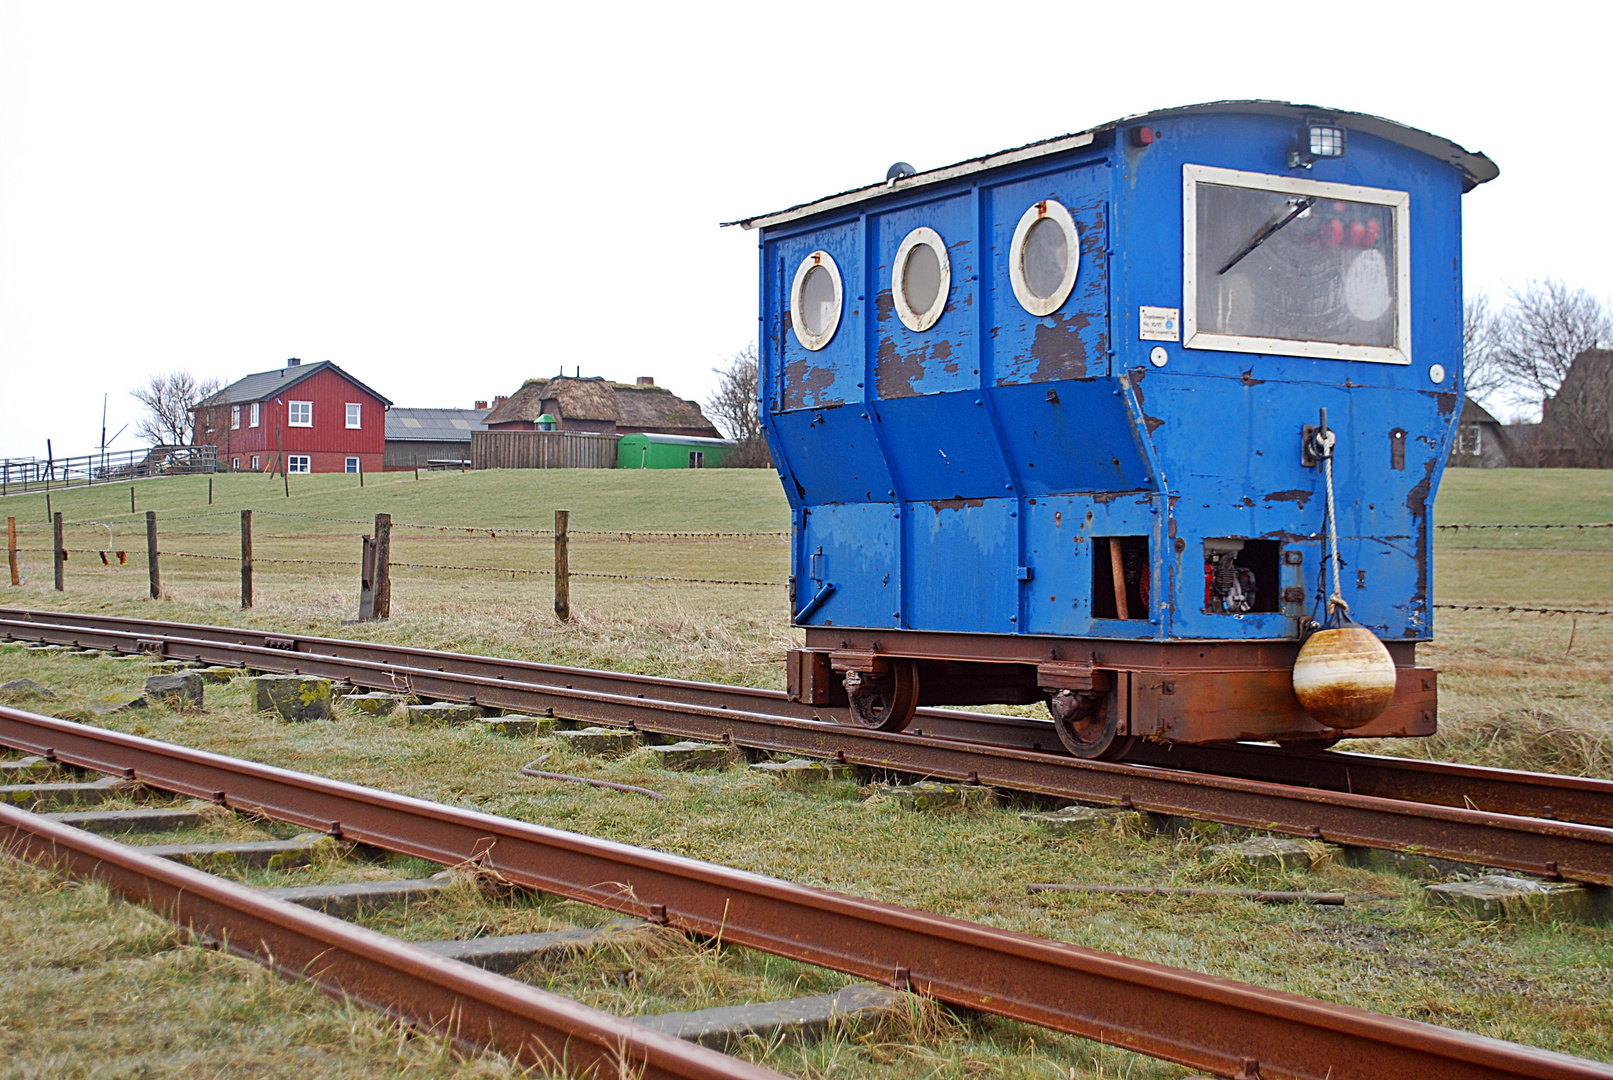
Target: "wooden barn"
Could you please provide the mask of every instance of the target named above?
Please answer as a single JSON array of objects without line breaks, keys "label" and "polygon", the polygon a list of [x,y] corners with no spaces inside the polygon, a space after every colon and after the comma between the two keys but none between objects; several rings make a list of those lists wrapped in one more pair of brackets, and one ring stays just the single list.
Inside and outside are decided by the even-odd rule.
[{"label": "wooden barn", "polygon": [[249,471],[271,471],[283,465],[288,473],[382,471],[385,448],[385,413],[392,403],[330,361],[305,365],[292,357],[283,368],[247,375],[200,402],[195,409],[195,443],[216,446],[221,467]]},{"label": "wooden barn", "polygon": [[472,433],[487,430],[484,421],[489,411],[486,407],[474,409],[426,408],[415,409],[395,407],[386,413],[385,467],[390,470],[402,470],[460,464],[471,460]]}]

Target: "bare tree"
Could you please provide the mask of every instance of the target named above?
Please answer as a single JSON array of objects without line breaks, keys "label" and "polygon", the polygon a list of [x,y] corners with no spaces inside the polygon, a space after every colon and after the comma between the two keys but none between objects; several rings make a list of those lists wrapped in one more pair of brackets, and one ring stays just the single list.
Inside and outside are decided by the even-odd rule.
[{"label": "bare tree", "polygon": [[719,376],[718,388],[706,404],[706,409],[726,435],[739,444],[723,459],[726,466],[748,468],[767,468],[773,465],[770,451],[764,438],[758,413],[759,365],[756,348],[753,343],[731,357],[726,368],[713,368]]},{"label": "bare tree", "polygon": [[130,393],[147,408],[146,414],[137,423],[136,434],[156,445],[182,446],[191,444],[194,433],[195,416],[194,411],[198,403],[218,391],[220,384],[216,379],[198,380],[188,372],[181,371],[162,375],[151,375],[146,386]]},{"label": "bare tree", "polygon": [[1501,317],[1492,309],[1488,295],[1479,293],[1467,299],[1464,305],[1463,341],[1464,389],[1466,397],[1483,403],[1508,387],[1510,380],[1498,361],[1498,342]]},{"label": "bare tree", "polygon": [[1613,338],[1613,315],[1601,301],[1585,289],[1573,289],[1556,279],[1530,280],[1523,290],[1509,289],[1511,301],[1495,322],[1494,361],[1506,381],[1522,392],[1543,398],[1555,395],[1578,354]]}]

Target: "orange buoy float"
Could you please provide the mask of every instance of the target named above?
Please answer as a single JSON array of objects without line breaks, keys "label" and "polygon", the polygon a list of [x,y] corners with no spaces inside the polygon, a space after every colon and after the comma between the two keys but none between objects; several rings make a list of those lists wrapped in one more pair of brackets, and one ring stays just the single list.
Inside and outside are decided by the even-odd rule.
[{"label": "orange buoy float", "polygon": [[1300,649],[1293,670],[1293,688],[1299,703],[1314,719],[1330,728],[1348,729],[1362,726],[1382,714],[1394,696],[1397,678],[1396,667],[1385,645],[1372,631],[1349,618],[1341,601],[1331,612],[1326,626],[1312,634]]}]

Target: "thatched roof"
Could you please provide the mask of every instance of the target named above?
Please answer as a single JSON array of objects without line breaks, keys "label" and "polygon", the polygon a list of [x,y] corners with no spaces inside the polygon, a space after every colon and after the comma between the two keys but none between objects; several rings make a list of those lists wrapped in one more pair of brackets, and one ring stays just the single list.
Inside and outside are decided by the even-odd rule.
[{"label": "thatched roof", "polygon": [[615,383],[600,379],[580,379],[569,377],[528,379],[517,392],[496,405],[484,422],[490,426],[515,421],[535,422],[543,412],[551,412],[562,420],[614,421],[619,427],[637,429],[709,429],[715,438],[717,430],[704,415],[698,403],[680,398],[663,387]]},{"label": "thatched roof", "polygon": [[716,429],[704,415],[698,403],[680,398],[667,389],[655,386],[616,384],[614,388],[618,405],[617,424],[622,427],[654,429],[661,428],[710,428],[716,437]]},{"label": "thatched roof", "polygon": [[546,379],[528,379],[516,393],[497,405],[485,420],[489,425],[514,421],[534,421],[546,410],[560,417],[578,420],[617,420],[617,401],[610,384],[600,379],[582,379],[557,377]]}]

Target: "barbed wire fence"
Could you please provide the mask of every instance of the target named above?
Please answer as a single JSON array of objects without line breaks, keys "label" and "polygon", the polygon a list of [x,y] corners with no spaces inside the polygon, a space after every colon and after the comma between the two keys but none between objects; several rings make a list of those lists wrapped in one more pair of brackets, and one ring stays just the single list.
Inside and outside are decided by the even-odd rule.
[{"label": "barbed wire fence", "polygon": [[[495,525],[394,522],[379,514],[374,520],[280,511],[231,511],[165,513],[163,523],[178,522],[180,530],[162,533],[164,540],[219,540],[233,537],[231,531],[194,528],[199,522],[241,515],[242,546],[240,555],[164,547],[158,543],[156,514],[147,512],[145,545],[118,546],[118,529],[136,529],[134,520],[66,520],[59,513],[50,524],[8,522],[8,549],[14,585],[23,583],[29,555],[42,556],[55,564],[57,589],[64,589],[67,563],[86,556],[114,569],[144,562],[148,571],[152,598],[162,595],[159,566],[162,558],[241,564],[243,608],[253,606],[254,571],[257,566],[329,567],[360,571],[360,621],[379,581],[389,593],[392,570],[467,573],[508,579],[547,578],[555,580],[557,597],[568,596],[570,578],[707,587],[784,588],[787,580],[570,568],[569,545],[573,537],[588,543],[665,544],[789,542],[788,530],[628,530],[531,528]],[[483,544],[493,541],[552,542],[556,544],[554,566],[517,566],[486,562],[391,559],[392,530],[416,531],[423,542],[466,541]],[[362,554],[356,558],[256,554],[253,548],[252,515],[282,519],[370,527],[364,532],[327,531],[315,534],[287,531],[257,536],[261,539],[314,543],[362,540]],[[67,529],[106,531],[106,547],[72,546],[63,538]],[[384,533],[388,538],[376,556],[376,539]],[[406,546],[416,541],[400,537]]]},{"label": "barbed wire fence", "polygon": [[[27,576],[28,555],[43,556],[65,565],[74,555],[98,558],[102,566],[125,566],[151,554],[140,546],[116,547],[116,529],[134,527],[136,521],[63,520],[56,524],[8,522],[8,552],[14,586]],[[640,544],[675,543],[789,542],[789,530],[641,530],[568,528],[563,535],[593,542]],[[389,528],[436,534],[433,541],[554,541],[557,529],[494,525],[393,521]],[[565,578],[720,587],[787,588],[788,581],[575,569],[565,567]],[[218,562],[248,562],[254,565],[318,566],[365,570],[363,557],[348,559],[258,555],[230,555],[157,547],[157,557]],[[556,568],[475,563],[388,560],[387,569],[487,574],[516,579],[556,577]],[[1464,612],[1581,617],[1613,617],[1613,610],[1534,603],[1503,604],[1465,603],[1432,603],[1434,609]],[[19,542],[43,530],[58,528],[107,530],[107,547],[41,546]],[[1448,523],[1433,526],[1439,531],[1611,530],[1612,523]],[[263,517],[375,528],[377,521],[286,511],[254,511]],[[307,533],[285,532],[259,535],[262,539],[312,542],[361,538],[347,532]],[[165,513],[163,521],[183,523],[237,516],[236,510]],[[232,534],[224,531],[182,531],[164,533],[169,540],[221,538]]]}]

